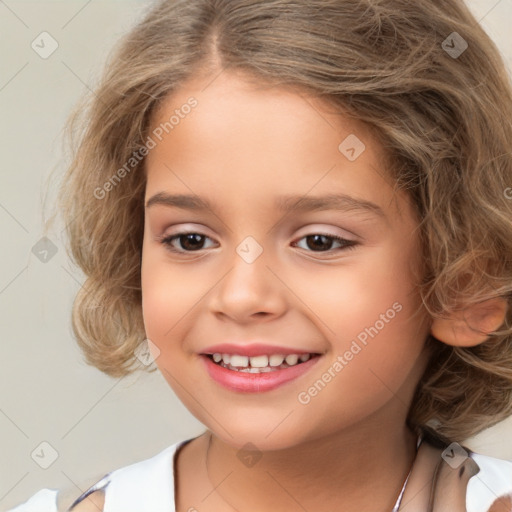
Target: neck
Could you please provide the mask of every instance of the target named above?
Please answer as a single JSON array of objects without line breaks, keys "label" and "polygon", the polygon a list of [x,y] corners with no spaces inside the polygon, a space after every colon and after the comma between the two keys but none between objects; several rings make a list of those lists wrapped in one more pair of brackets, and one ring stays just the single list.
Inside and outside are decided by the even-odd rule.
[{"label": "neck", "polygon": [[256,463],[243,464],[239,456],[241,452],[214,435],[208,444],[209,432],[204,438],[204,456],[209,443],[206,469],[206,456],[203,465],[207,480],[216,490],[208,500],[213,504],[212,510],[233,511],[268,511],[313,510],[317,511],[338,510],[342,507],[345,512],[358,512],[362,510],[381,512],[391,512],[411,468],[416,452],[416,436],[404,425],[383,425],[375,422],[375,418],[368,418],[367,425],[356,424],[349,430],[302,443],[289,448],[264,452]]}]

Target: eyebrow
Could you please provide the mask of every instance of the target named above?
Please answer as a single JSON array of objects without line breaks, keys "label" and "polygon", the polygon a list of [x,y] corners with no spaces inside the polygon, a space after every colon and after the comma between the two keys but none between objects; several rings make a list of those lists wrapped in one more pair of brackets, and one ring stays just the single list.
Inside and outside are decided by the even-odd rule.
[{"label": "eyebrow", "polygon": [[[285,212],[291,213],[328,210],[353,211],[364,213],[369,213],[386,219],[386,215],[380,206],[370,201],[355,198],[345,194],[329,194],[321,196],[305,196],[289,195],[277,196],[275,203],[276,209]],[[158,192],[149,199],[146,203],[146,209],[157,204],[166,206],[198,211],[216,211],[212,204],[206,199],[195,195],[183,194],[176,194],[172,195],[165,192]]]}]

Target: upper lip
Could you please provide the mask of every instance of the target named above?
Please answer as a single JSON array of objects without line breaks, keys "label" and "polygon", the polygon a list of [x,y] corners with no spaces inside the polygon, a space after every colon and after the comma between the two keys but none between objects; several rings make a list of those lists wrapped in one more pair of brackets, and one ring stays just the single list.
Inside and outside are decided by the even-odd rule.
[{"label": "upper lip", "polygon": [[279,354],[285,355],[294,354],[302,355],[303,354],[315,354],[319,352],[276,345],[262,344],[258,343],[244,344],[219,343],[202,349],[201,354],[212,354],[216,353],[225,354],[234,354],[248,356],[268,355]]}]

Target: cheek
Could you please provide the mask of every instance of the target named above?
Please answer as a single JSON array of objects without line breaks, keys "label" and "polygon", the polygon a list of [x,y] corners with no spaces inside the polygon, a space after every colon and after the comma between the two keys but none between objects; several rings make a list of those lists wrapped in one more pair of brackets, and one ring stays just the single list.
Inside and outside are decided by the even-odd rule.
[{"label": "cheek", "polygon": [[144,245],[142,253],[141,278],[142,296],[142,307],[144,323],[147,336],[162,350],[169,346],[168,342],[175,334],[175,325],[183,308],[183,301],[178,298],[183,296],[184,289],[179,276],[171,275],[159,250]]},{"label": "cheek", "polygon": [[381,393],[388,394],[387,388],[398,389],[415,363],[422,349],[426,336],[425,326],[420,322],[426,318],[423,310],[418,313],[421,302],[414,280],[409,258],[412,248],[402,244],[402,252],[392,248],[395,246],[391,243],[378,250],[368,251],[369,256],[358,259],[353,269],[346,268],[339,272],[339,276],[322,279],[326,293],[322,294],[308,290],[302,292],[313,299],[308,304],[313,310],[321,312],[321,319],[329,329],[324,331],[333,348],[333,358],[347,354],[346,363],[338,381],[341,386],[351,390],[361,397],[370,391],[376,397]]},{"label": "cheek", "polygon": [[302,286],[298,289],[298,293],[312,310],[323,322],[326,327],[326,337],[349,341],[360,332],[376,323],[381,326],[381,315],[385,315],[385,320],[392,319],[385,324],[388,330],[390,326],[403,328],[408,317],[416,310],[421,303],[411,270],[408,248],[402,245],[403,251],[396,251],[391,243],[355,255],[347,265],[342,265],[337,268],[332,267],[315,272],[314,279],[310,277],[302,280]]},{"label": "cheek", "polygon": [[143,318],[147,337],[157,345],[161,351],[164,357],[167,352],[180,350],[189,351],[186,346],[181,347],[182,340],[187,340],[187,333],[193,323],[191,319],[200,306],[200,301],[213,285],[206,275],[203,280],[198,274],[193,265],[184,264],[178,269],[176,264],[172,265],[162,249],[145,246],[142,253],[141,277]]}]

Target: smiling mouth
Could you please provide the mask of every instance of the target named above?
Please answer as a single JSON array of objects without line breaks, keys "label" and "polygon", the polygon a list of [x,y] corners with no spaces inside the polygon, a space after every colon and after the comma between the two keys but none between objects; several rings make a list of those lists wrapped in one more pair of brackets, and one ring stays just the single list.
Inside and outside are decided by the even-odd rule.
[{"label": "smiling mouth", "polygon": [[215,353],[213,354],[201,354],[207,357],[215,364],[222,367],[236,372],[251,373],[267,373],[282,370],[303,364],[309,360],[321,356],[317,353],[299,354],[293,354],[283,355],[279,354],[254,356],[250,357],[233,354],[225,354]]}]

